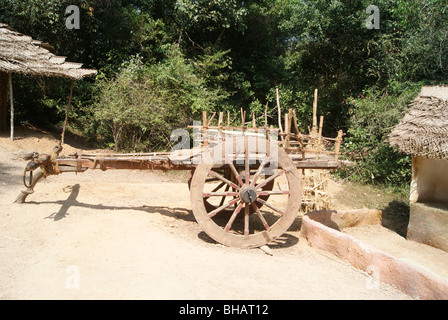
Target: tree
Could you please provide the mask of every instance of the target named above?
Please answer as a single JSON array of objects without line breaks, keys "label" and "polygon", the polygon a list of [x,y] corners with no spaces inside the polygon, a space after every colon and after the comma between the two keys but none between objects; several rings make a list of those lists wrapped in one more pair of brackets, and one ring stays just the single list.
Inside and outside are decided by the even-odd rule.
[{"label": "tree", "polygon": [[115,150],[130,150],[134,151],[147,150],[165,150],[171,146],[170,135],[172,131],[179,128],[184,129],[193,122],[193,117],[199,115],[202,110],[216,110],[222,100],[226,97],[225,92],[208,88],[204,79],[198,76],[192,66],[179,51],[175,44],[170,49],[170,53],[164,61],[153,65],[145,64],[140,57],[136,57],[125,63],[116,78],[110,80],[106,78],[99,82],[99,97],[98,102],[95,106],[95,117],[106,130],[102,129],[106,139],[111,135]]},{"label": "tree", "polygon": [[378,31],[366,29],[365,22],[368,16],[365,11],[368,5],[368,1],[357,0],[343,1],[332,1],[317,0],[313,1],[289,1],[288,9],[284,11],[281,28],[290,34],[287,44],[289,49],[285,58],[289,79],[294,91],[313,92],[315,87],[320,89],[319,100],[322,114],[333,121],[328,129],[334,131],[338,128],[345,127],[347,116],[347,97],[361,93],[365,86],[371,83],[366,76],[367,62],[372,53],[368,49],[368,43],[378,37]]}]

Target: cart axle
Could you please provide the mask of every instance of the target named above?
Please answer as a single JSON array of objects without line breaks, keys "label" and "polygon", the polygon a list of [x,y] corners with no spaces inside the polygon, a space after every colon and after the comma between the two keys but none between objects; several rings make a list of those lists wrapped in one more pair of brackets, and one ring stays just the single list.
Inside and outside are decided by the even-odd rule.
[{"label": "cart axle", "polygon": [[257,193],[253,187],[249,186],[245,186],[240,189],[240,197],[243,201],[244,203],[249,204],[253,203],[256,201],[257,197]]}]

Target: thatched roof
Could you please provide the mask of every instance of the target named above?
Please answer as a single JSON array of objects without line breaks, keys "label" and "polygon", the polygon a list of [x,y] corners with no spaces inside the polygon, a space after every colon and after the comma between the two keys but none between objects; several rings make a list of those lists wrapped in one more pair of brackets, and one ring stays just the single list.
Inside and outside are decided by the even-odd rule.
[{"label": "thatched roof", "polygon": [[431,87],[424,87],[418,97],[414,100],[410,109],[400,122],[392,131],[389,136],[389,141],[391,145],[395,146],[401,151],[415,156],[440,159],[448,159],[448,86],[435,86]]},{"label": "thatched roof", "polygon": [[26,74],[48,76],[66,77],[73,79],[80,79],[87,76],[94,76],[98,71],[89,69],[82,69],[82,64],[79,63],[65,62],[66,57],[55,56],[50,50],[52,49],[50,45],[34,39],[15,31],[6,24],[0,23],[0,71]]}]

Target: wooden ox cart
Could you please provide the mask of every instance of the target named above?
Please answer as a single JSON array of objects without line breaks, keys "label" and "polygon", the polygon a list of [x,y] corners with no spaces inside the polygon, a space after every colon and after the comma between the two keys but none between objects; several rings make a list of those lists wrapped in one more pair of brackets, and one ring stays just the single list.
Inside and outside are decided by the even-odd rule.
[{"label": "wooden ox cart", "polygon": [[[27,196],[34,192],[34,188],[42,177],[70,172],[82,173],[89,169],[168,170],[187,170],[192,173],[188,183],[190,190],[192,211],[196,220],[202,228],[211,238],[224,245],[243,248],[258,247],[273,241],[280,236],[289,228],[296,218],[301,206],[302,190],[298,169],[337,169],[352,164],[338,159],[342,136],[342,131],[333,139],[323,137],[315,124],[309,135],[301,135],[297,129],[295,115],[291,110],[285,117],[285,130],[265,127],[248,126],[244,122],[241,127],[222,126],[222,112],[215,126],[204,112],[202,125],[191,127],[200,133],[200,146],[190,149],[161,153],[103,154],[82,154],[60,155],[61,147],[56,147],[52,154],[42,154],[34,153],[29,156],[30,161],[25,169],[23,179],[26,187],[17,198],[16,203],[24,203]],[[330,148],[323,148],[324,142],[332,144]]]}]

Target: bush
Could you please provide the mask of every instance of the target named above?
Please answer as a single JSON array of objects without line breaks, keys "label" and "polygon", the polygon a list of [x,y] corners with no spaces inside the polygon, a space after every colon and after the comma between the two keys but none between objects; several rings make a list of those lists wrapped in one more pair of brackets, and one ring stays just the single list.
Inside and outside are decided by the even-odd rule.
[{"label": "bush", "polygon": [[366,183],[381,184],[394,187],[399,186],[406,186],[410,183],[411,175],[411,157],[401,153],[389,145],[387,138],[392,129],[401,119],[420,89],[421,84],[394,84],[389,87],[394,88],[394,92],[380,92],[376,90],[366,91],[364,97],[349,99],[350,109],[350,116],[348,134],[343,147],[348,159],[357,162],[357,167],[339,173],[344,177],[353,180]]},{"label": "bush", "polygon": [[113,80],[103,79],[99,81],[100,92],[98,101],[95,107],[95,118],[100,121],[100,128],[103,132],[104,140],[114,147],[115,151],[122,150],[128,151],[165,150],[171,146],[170,135],[173,130],[179,128],[183,129],[192,124],[193,117],[199,115],[202,110],[214,110],[224,97],[219,89],[211,89],[207,87],[204,79],[196,75],[193,65],[187,62],[183,55],[174,46],[168,48],[169,53],[164,61],[151,65],[144,64],[140,58],[136,57],[125,63],[117,76]]}]

